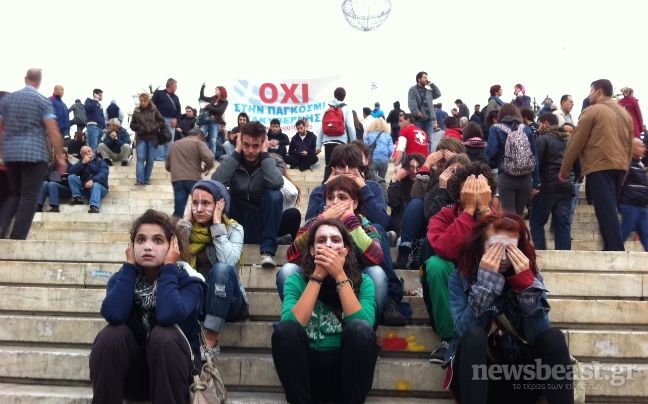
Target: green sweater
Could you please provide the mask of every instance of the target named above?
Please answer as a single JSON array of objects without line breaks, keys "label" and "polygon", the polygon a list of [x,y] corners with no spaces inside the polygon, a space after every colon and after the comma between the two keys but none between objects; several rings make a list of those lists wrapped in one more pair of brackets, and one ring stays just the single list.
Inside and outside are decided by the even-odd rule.
[{"label": "green sweater", "polygon": [[[342,326],[326,303],[317,300],[309,321],[307,325],[303,326],[308,336],[311,348],[321,351],[339,349],[341,345]],[[375,291],[374,284],[368,276],[363,274],[359,299],[362,309],[346,317],[341,310],[340,315],[347,323],[355,319],[365,320],[373,327],[375,320]],[[293,306],[298,302],[307,284],[299,272],[290,276],[286,281],[284,288],[284,298],[281,321],[294,321],[299,323],[292,311]]]}]

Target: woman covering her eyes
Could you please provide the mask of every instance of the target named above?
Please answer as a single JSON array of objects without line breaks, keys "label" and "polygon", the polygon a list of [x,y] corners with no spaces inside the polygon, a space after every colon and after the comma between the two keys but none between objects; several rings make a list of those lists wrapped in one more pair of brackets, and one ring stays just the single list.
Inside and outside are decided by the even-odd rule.
[{"label": "woman covering her eyes", "polygon": [[93,403],[107,404],[120,403],[125,400],[177,403],[187,403],[193,368],[200,368],[200,341],[199,305],[203,294],[204,278],[186,263],[178,259],[189,260],[187,240],[183,233],[166,214],[149,209],[133,223],[130,233],[131,241],[126,251],[126,261],[120,270],[110,278],[100,313],[109,324],[96,337],[90,355],[90,376],[93,387]]},{"label": "woman covering her eyes", "polygon": [[[375,322],[374,286],[371,278],[358,271],[355,251],[358,247],[348,229],[349,225],[333,218],[315,220],[309,227],[303,242],[304,254],[301,260],[302,273],[293,273],[286,281],[281,320],[272,335],[272,355],[276,370],[285,392],[287,401],[291,403],[364,402],[372,384],[378,352],[375,333],[371,330]],[[344,221],[358,219],[345,216]],[[361,232],[357,224],[352,231]]]},{"label": "woman covering her eyes", "polygon": [[[446,361],[450,363],[445,387],[449,388],[459,403],[535,403],[543,392],[549,404],[574,402],[573,377],[569,353],[564,335],[559,329],[551,327],[548,315],[550,309],[543,280],[536,265],[536,257],[525,222],[515,213],[486,214],[480,218],[462,248],[457,269],[451,275],[448,283],[455,334],[446,354]],[[476,369],[488,370],[493,364],[524,367],[524,373],[513,377],[489,380],[488,375],[473,376]],[[539,365],[549,370],[545,380]]]},{"label": "woman covering her eyes", "polygon": [[201,180],[193,186],[191,206],[184,219],[179,221],[179,225],[183,228],[189,240],[190,265],[207,279],[207,287],[201,304],[201,319],[204,318],[207,355],[220,353],[219,335],[225,322],[229,322],[246,319],[249,312],[249,305],[244,286],[238,275],[238,270],[242,265],[242,251],[244,239],[244,231],[242,225],[227,217],[230,204],[230,197],[224,185],[219,182],[211,180]]}]

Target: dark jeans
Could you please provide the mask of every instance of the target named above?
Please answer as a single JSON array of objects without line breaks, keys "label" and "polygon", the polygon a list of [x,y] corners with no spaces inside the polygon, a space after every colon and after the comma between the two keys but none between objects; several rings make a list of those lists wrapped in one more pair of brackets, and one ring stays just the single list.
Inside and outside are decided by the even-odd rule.
[{"label": "dark jeans", "polygon": [[14,225],[10,237],[12,239],[26,240],[35,214],[37,209],[38,199],[41,189],[41,185],[45,178],[48,162],[7,162],[6,165],[9,171],[8,176],[10,187],[10,193],[0,212],[0,238],[5,238],[12,219],[15,217]]},{"label": "dark jeans", "polygon": [[340,143],[328,143],[323,145],[324,150],[325,154],[325,167],[324,178],[323,183],[327,181],[332,172],[332,170],[329,166],[330,161],[333,151],[336,147],[340,145]]},{"label": "dark jeans", "polygon": [[603,251],[624,251],[623,239],[621,237],[621,229],[617,211],[617,202],[620,191],[627,172],[620,170],[605,170],[587,174],[587,188],[591,193],[596,217],[599,223],[600,231],[603,237],[604,242]]},{"label": "dark jeans", "polygon": [[645,251],[648,251],[648,208],[639,206],[623,205],[619,205],[619,210],[622,216],[621,231],[621,236],[623,241],[627,240],[628,237],[632,231],[635,231],[639,238]]},{"label": "dark jeans", "polygon": [[196,181],[184,180],[179,181],[172,182],[174,193],[174,209],[173,216],[177,218],[183,218],[188,198],[191,193],[193,187],[196,183]]},{"label": "dark jeans", "polygon": [[296,208],[288,208],[283,212],[281,216],[281,220],[279,230],[277,236],[280,237],[290,233],[293,241],[296,239],[296,235],[300,227],[301,221],[301,212]]},{"label": "dark jeans", "polygon": [[375,365],[378,357],[378,347],[375,334],[369,324],[363,320],[354,320],[347,323],[342,332],[341,345],[339,349],[326,351],[318,351],[310,347],[308,337],[305,330],[299,323],[292,321],[283,321],[278,324],[272,335],[272,354],[275,367],[289,403],[326,403],[330,402],[355,403],[364,403],[373,381]]},{"label": "dark jeans", "polygon": [[548,220],[550,213],[552,216],[552,225],[554,230],[556,250],[571,250],[571,224],[570,220],[573,197],[571,194],[561,193],[545,193],[541,192],[532,198],[530,214],[530,231],[535,249],[538,250],[546,250],[546,240],[544,227]]},{"label": "dark jeans", "polygon": [[234,200],[230,205],[230,212],[231,218],[238,222],[245,229],[244,236],[244,244],[260,244],[260,251],[275,254],[277,249],[277,236],[280,225],[283,207],[283,193],[279,190],[266,189],[261,204],[256,210],[248,209],[242,206],[238,206]]},{"label": "dark jeans", "polygon": [[244,291],[240,288],[237,271],[233,266],[222,263],[217,263],[210,271],[207,277],[208,288],[205,288],[203,294],[203,304],[201,310],[204,310],[206,315],[204,324],[205,328],[215,331],[220,333],[225,322],[238,320],[243,318],[248,311],[248,304],[244,295]]},{"label": "dark jeans", "polygon": [[[481,327],[471,326],[462,336],[456,349],[455,356],[452,362],[453,374],[450,388],[458,403],[463,404],[509,403],[524,404],[533,404],[543,392],[550,404],[574,404],[573,381],[566,378],[566,374],[562,373],[563,381],[551,376],[545,380],[529,380],[523,379],[526,371],[522,372],[520,380],[512,378],[508,380],[499,372],[500,380],[488,380],[487,376],[482,377],[482,371],[474,366],[481,366],[486,367],[491,364],[487,354],[487,338],[486,333]],[[542,365],[547,365],[551,368],[557,365],[562,365],[564,369],[571,364],[566,341],[561,331],[555,328],[551,328],[540,333],[515,365],[532,365],[536,373],[536,359],[540,360]],[[552,388],[532,389],[525,389],[523,385],[552,385]],[[473,376],[477,370],[478,377]]]},{"label": "dark jeans", "polygon": [[[142,351],[129,327],[123,325],[107,325],[97,336],[93,344],[89,361],[90,373],[93,389],[93,404],[122,404],[124,399],[139,401],[150,400],[157,404],[186,404],[189,394],[189,387],[192,381],[191,372],[194,366],[191,362],[189,343],[176,327],[155,326],[151,331],[146,350]],[[200,367],[200,357],[195,363]]]},{"label": "dark jeans", "polygon": [[318,159],[317,155],[313,155],[309,154],[305,156],[297,154],[297,155],[288,154],[283,157],[284,162],[290,166],[296,166],[300,171],[304,171],[309,169],[313,165],[317,163],[319,159]]},{"label": "dark jeans", "polygon": [[516,177],[505,173],[500,170],[498,176],[498,188],[501,210],[513,212],[521,216],[523,215],[526,203],[529,199],[533,184],[532,174]]},{"label": "dark jeans", "polygon": [[[398,303],[402,301],[403,295],[403,286],[399,278],[393,268],[393,263],[391,253],[391,249],[390,240],[385,230],[379,224],[373,223],[373,224],[381,238],[381,247],[384,254],[383,259],[379,265],[384,271],[388,281],[388,291],[387,293],[388,297],[392,299]],[[379,321],[377,317],[377,324]]]},{"label": "dark jeans", "polygon": [[400,245],[409,247],[411,248],[413,240],[425,237],[428,223],[425,219],[424,208],[424,202],[419,199],[412,199],[405,208],[401,223],[401,240]]}]

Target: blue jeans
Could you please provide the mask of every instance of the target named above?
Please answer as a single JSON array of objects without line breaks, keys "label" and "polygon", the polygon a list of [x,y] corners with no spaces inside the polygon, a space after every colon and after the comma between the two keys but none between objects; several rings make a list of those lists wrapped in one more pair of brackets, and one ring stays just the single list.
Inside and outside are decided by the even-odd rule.
[{"label": "blue jeans", "polygon": [[401,225],[401,240],[400,245],[409,247],[411,248],[413,240],[424,237],[427,226],[427,222],[425,221],[424,206],[423,200],[417,199],[412,199],[407,205],[403,214]]},{"label": "blue jeans", "polygon": [[224,151],[226,155],[231,155],[235,150],[235,144],[230,143],[230,141],[226,141],[223,145]]},{"label": "blue jeans", "polygon": [[263,198],[259,207],[255,210],[248,209],[242,206],[238,206],[235,200],[230,205],[230,217],[242,225],[245,230],[244,235],[244,244],[260,244],[260,251],[269,253],[273,255],[277,252],[277,239],[280,226],[283,208],[283,193],[279,190],[266,189]]},{"label": "blue jeans", "polygon": [[74,198],[82,196],[89,200],[89,205],[93,206],[100,207],[101,200],[107,195],[108,191],[105,187],[100,184],[95,182],[92,186],[90,190],[83,187],[81,180],[78,176],[71,174],[73,175],[69,175],[68,180],[70,187],[71,193]]},{"label": "blue jeans", "polygon": [[177,218],[183,218],[188,198],[191,192],[193,187],[197,181],[182,180],[180,181],[176,181],[172,183],[173,188],[174,192],[174,211],[173,216]]},{"label": "blue jeans", "polygon": [[415,121],[414,124],[418,128],[423,130],[428,136],[429,137],[433,132],[434,124],[434,120],[430,119],[423,121]]},{"label": "blue jeans", "polygon": [[[386,274],[380,266],[373,265],[365,268],[362,273],[367,275],[373,281],[375,289],[375,294],[376,314],[374,328],[376,330],[380,322],[381,314],[387,298],[387,293],[388,283]],[[276,283],[279,296],[282,302],[284,298],[284,286],[287,279],[295,273],[301,272],[301,267],[295,264],[289,263],[285,263],[277,273],[276,278]]]},{"label": "blue jeans", "polygon": [[369,166],[369,169],[373,171],[374,173],[384,179],[386,175],[389,163],[389,161],[385,160],[378,159],[376,160],[372,160]]},{"label": "blue jeans", "polygon": [[145,141],[137,140],[136,145],[137,158],[136,169],[136,180],[145,184],[149,184],[154,164],[156,153],[158,148],[158,143],[154,141]]},{"label": "blue jeans", "polygon": [[203,125],[200,128],[205,134],[208,140],[207,144],[210,149],[214,155],[217,160],[223,153],[223,147],[224,140],[220,132],[220,127],[221,125],[212,121],[211,123]]},{"label": "blue jeans", "polygon": [[627,240],[628,237],[632,231],[635,231],[639,237],[645,251],[648,251],[648,208],[644,207],[627,205],[619,205],[619,210],[622,216],[621,231],[621,236],[623,241]]},{"label": "blue jeans", "polygon": [[39,205],[44,205],[46,198],[47,200],[48,195],[50,200],[49,202],[50,206],[59,206],[59,197],[66,198],[71,198],[72,194],[70,188],[55,182],[43,182],[40,196],[38,202]]},{"label": "blue jeans", "polygon": [[165,118],[164,119],[167,126],[170,131],[171,135],[171,140],[164,145],[158,147],[155,159],[157,161],[166,161],[166,156],[170,147],[174,140],[175,134],[175,128],[171,128],[171,121],[175,118]]},{"label": "blue jeans", "polygon": [[97,149],[101,136],[103,133],[102,129],[95,125],[87,125],[87,133],[88,145],[92,150],[96,156]]},{"label": "blue jeans", "polygon": [[571,226],[570,217],[573,198],[571,194],[561,193],[545,193],[541,192],[534,196],[531,201],[530,222],[530,231],[535,249],[538,250],[546,250],[546,240],[544,227],[548,220],[550,213],[552,216],[552,222],[554,230],[556,250],[571,250]]},{"label": "blue jeans", "polygon": [[205,320],[204,324],[205,328],[215,331],[220,333],[225,321],[233,321],[243,318],[248,310],[248,305],[245,291],[240,288],[237,271],[233,266],[222,263],[217,263],[210,271],[207,280],[208,287],[203,291],[203,302],[202,309],[205,315]]}]

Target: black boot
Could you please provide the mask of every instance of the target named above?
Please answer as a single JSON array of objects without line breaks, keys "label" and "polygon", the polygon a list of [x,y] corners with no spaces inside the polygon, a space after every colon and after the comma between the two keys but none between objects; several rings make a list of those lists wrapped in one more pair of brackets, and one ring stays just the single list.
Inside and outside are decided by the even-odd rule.
[{"label": "black boot", "polygon": [[400,246],[399,248],[399,252],[397,260],[393,263],[393,268],[396,269],[407,269],[407,262],[408,264],[409,255],[411,251],[411,247],[407,246]]}]

